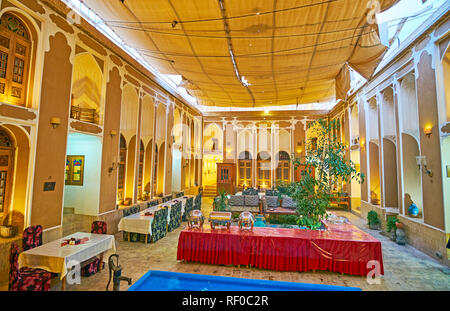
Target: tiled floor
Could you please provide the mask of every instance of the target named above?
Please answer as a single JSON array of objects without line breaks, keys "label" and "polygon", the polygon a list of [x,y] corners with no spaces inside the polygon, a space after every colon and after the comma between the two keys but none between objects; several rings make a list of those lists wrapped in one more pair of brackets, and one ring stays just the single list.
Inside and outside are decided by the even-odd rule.
[{"label": "tiled floor", "polygon": [[[160,270],[248,278],[323,284],[358,287],[368,291],[387,290],[450,290],[450,269],[440,264],[433,259],[410,246],[400,246],[375,231],[365,228],[365,220],[347,212],[335,212],[339,214],[345,216],[354,224],[371,234],[382,242],[383,256],[385,272],[380,285],[371,285],[367,283],[366,278],[327,272],[280,272],[243,267],[225,266],[177,262],[176,257],[177,245],[179,233],[187,224],[183,223],[181,227],[170,233],[164,238],[153,244],[123,242],[121,233],[116,235],[117,252],[120,256],[120,263],[123,268],[123,275],[131,277],[134,283],[149,270]],[[87,278],[82,278],[80,285],[67,285],[65,290],[104,290],[108,281],[108,269]],[[204,199],[203,207],[206,218],[211,209],[211,199]],[[51,290],[60,290],[60,285],[58,280],[54,280]],[[126,290],[128,286],[124,281],[121,285],[121,290]]]}]

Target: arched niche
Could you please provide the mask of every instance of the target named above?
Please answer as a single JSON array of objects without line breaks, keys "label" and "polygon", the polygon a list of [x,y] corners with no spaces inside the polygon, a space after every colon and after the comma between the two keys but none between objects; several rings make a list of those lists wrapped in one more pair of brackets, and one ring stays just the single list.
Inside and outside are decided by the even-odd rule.
[{"label": "arched niche", "polygon": [[216,123],[212,123],[205,128],[204,133],[204,153],[222,154],[223,150],[223,132],[221,128]]},{"label": "arched niche", "polygon": [[128,143],[135,134],[136,136],[138,120],[139,104],[139,100],[138,93],[136,88],[130,84],[126,84],[123,89],[122,96],[121,112],[121,116],[120,131],[124,136]]},{"label": "arched niche", "polygon": [[121,134],[120,133],[119,144],[119,154],[118,175],[118,183],[117,187],[118,189],[117,194],[117,198],[118,204],[122,204],[125,197],[124,198],[125,191],[124,193],[125,185],[126,174],[127,154],[127,143],[125,137]]},{"label": "arched niche", "polygon": [[370,200],[372,204],[376,205],[380,205],[381,195],[380,181],[379,160],[379,147],[377,143],[371,141],[369,144],[369,152],[370,174]]},{"label": "arched niche", "polygon": [[238,155],[239,155],[243,152],[248,151],[246,150],[252,151],[254,146],[253,145],[253,136],[250,130],[243,130],[238,133],[238,143],[237,141]]},{"label": "arched niche", "polygon": [[397,152],[396,145],[391,139],[385,138],[383,140],[384,173],[383,175],[384,181],[384,199],[385,207],[394,208],[399,208],[398,199],[398,189],[397,166],[397,161],[396,154]]},{"label": "arched niche", "polygon": [[165,171],[164,173],[165,155],[165,142],[163,142],[158,149],[159,150],[158,155],[158,161],[157,168],[158,166],[157,186],[157,194],[159,195],[163,195],[164,191],[164,179]]},{"label": "arched niche", "polygon": [[423,216],[422,209],[423,211],[423,203],[422,186],[421,173],[419,169],[418,169],[416,157],[420,156],[419,145],[415,137],[409,134],[402,133],[402,147],[403,155],[402,153],[403,163],[403,176],[402,180],[403,184],[404,202],[405,214],[408,215],[408,207],[413,203],[415,203],[419,209],[419,215]]},{"label": "arched niche", "polygon": [[26,132],[21,127],[10,124],[2,124],[0,127],[0,216],[3,220],[3,224],[11,224],[17,226],[20,232],[24,229],[25,219],[28,213],[27,206],[28,170],[30,153],[29,138]]},{"label": "arched niche", "polygon": [[153,132],[154,130],[154,106],[152,97],[148,95],[145,95],[142,100],[142,118],[141,139],[142,139],[145,146],[147,146],[149,141],[153,138],[154,134]]},{"label": "arched niche", "polygon": [[144,163],[145,159],[145,149],[143,141],[141,139],[139,144],[138,167],[137,196],[139,200],[143,200],[144,199],[143,192]]},{"label": "arched niche", "polygon": [[414,72],[409,73],[399,81],[399,108],[401,112],[401,126],[400,128],[403,133],[406,133],[418,139],[419,139],[419,126],[418,105],[416,93],[415,76]]},{"label": "arched niche", "polygon": [[130,199],[134,200],[134,192],[135,178],[134,180],[135,174],[135,161],[136,147],[137,149],[136,142],[136,135],[135,135],[129,140],[128,144],[127,159],[128,159],[126,167],[126,178],[125,195],[125,199]]},{"label": "arched niche", "polygon": [[166,136],[166,106],[160,103],[157,108],[157,116],[155,138],[155,142],[160,146],[163,141],[164,143]]},{"label": "arched niche", "polygon": [[450,87],[449,89],[450,81],[450,45],[449,45],[442,59],[443,75],[443,80],[445,88],[444,87],[445,92],[446,112],[446,122],[450,122]]},{"label": "arched niche", "polygon": [[102,91],[103,77],[102,68],[100,68],[98,63],[90,53],[81,53],[74,56],[74,62],[72,80],[71,111],[71,118],[87,122],[98,124],[102,123],[103,110],[101,105],[102,99]]}]

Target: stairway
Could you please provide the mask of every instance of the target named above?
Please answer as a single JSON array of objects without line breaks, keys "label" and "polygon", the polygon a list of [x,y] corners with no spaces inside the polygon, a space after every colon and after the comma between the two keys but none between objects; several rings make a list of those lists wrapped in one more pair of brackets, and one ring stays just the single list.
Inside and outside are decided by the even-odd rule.
[{"label": "stairway", "polygon": [[217,189],[217,185],[206,185],[203,190],[203,197],[216,197]]}]

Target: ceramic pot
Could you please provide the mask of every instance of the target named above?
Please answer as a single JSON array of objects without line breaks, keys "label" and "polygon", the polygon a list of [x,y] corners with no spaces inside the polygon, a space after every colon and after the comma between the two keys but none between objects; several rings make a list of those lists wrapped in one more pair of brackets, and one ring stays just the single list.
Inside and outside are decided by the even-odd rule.
[{"label": "ceramic pot", "polygon": [[404,224],[399,222],[398,222],[395,224],[397,229],[403,229],[404,228]]}]

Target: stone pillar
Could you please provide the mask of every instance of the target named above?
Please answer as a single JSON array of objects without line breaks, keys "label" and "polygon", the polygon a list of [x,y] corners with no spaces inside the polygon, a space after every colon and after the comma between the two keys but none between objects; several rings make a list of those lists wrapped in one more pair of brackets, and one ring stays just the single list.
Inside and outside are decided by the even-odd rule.
[{"label": "stone pillar", "polygon": [[[36,145],[35,166],[31,207],[31,225],[42,225],[44,229],[60,226],[62,220],[63,198],[65,179],[65,169],[69,115],[71,96],[72,72],[73,67],[70,60],[73,51],[66,38],[60,31],[49,37],[49,50],[45,52],[42,76],[41,96],[39,110],[38,134]],[[50,122],[51,117],[56,117],[60,119],[60,124],[55,129]],[[44,191],[44,186],[46,182],[54,184],[54,190]]]},{"label": "stone pillar", "polygon": [[[102,155],[102,162],[100,188],[100,193],[99,214],[115,209],[117,193],[117,187],[119,152],[120,124],[121,105],[122,91],[121,86],[122,80],[118,68],[114,67],[109,72],[109,80],[106,86],[106,92],[104,113]],[[111,131],[115,131],[116,135],[112,136]]]}]

